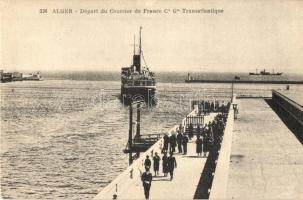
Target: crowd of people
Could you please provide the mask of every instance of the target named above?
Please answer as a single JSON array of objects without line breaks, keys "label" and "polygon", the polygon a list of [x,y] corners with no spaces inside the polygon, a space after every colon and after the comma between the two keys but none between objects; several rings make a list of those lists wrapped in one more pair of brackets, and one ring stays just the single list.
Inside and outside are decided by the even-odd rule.
[{"label": "crowd of people", "polygon": [[225,103],[224,101],[220,101],[217,100],[213,101],[203,101],[199,102],[198,106],[199,108],[199,113],[206,112],[227,112],[227,110],[229,107],[230,102]]},{"label": "crowd of people", "polygon": [[[212,122],[210,122],[201,128],[199,124],[197,125],[196,132],[196,152],[198,156],[202,156],[202,150],[203,152],[203,157],[207,157],[207,152],[209,152],[212,147],[217,147],[220,143],[222,140],[224,130],[226,122],[226,114],[218,114]],[[188,134],[192,134],[194,133],[190,133]],[[190,126],[192,126],[191,123]]]},{"label": "crowd of people", "polygon": [[202,156],[203,151],[203,157],[207,157],[207,152],[209,152],[212,147],[217,147],[222,140],[224,130],[226,122],[226,113],[219,113],[214,119],[213,121],[208,123],[203,126],[196,124],[194,132],[194,126],[195,125],[191,124],[184,130],[188,130],[184,132],[181,124],[177,129],[176,132],[171,133],[171,135],[165,134],[163,138],[163,145],[161,145],[161,152],[163,155],[161,159],[159,155],[156,151],[152,159],[147,155],[144,163],[145,168],[145,172],[142,174],[141,179],[143,183],[145,197],[149,200],[149,192],[152,180],[152,174],[150,171],[152,164],[153,159],[153,168],[155,177],[159,176],[160,162],[162,159],[162,172],[164,177],[170,176],[170,180],[173,181],[174,169],[178,166],[175,157],[173,156],[176,151],[180,154],[187,155],[187,145],[190,140],[193,140],[193,136],[196,135],[196,150],[197,156]]}]

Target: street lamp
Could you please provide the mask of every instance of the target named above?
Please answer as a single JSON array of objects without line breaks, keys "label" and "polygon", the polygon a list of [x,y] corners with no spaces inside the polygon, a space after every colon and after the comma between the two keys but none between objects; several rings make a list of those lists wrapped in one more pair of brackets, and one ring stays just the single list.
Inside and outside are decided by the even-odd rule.
[{"label": "street lamp", "polygon": [[237,81],[235,80],[240,80],[240,77],[239,76],[235,76],[232,81],[232,88],[231,101],[232,102],[234,94],[234,83]]}]

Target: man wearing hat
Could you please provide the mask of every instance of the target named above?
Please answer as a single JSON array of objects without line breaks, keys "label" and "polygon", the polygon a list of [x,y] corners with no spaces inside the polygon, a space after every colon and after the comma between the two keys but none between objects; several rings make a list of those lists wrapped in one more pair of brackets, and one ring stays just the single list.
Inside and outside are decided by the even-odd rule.
[{"label": "man wearing hat", "polygon": [[152,175],[149,170],[150,170],[150,166],[146,165],[145,168],[146,171],[142,174],[141,179],[143,184],[144,190],[145,199],[148,200],[149,198],[150,189],[152,180]]}]

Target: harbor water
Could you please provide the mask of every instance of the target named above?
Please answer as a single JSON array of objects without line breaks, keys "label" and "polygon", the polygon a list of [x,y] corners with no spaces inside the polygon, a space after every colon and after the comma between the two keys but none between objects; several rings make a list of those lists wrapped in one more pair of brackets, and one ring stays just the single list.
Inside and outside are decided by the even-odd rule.
[{"label": "harbor water", "polygon": [[[100,81],[74,80],[46,80],[34,82],[13,82],[1,85],[1,198],[28,199],[91,199],[104,187],[128,166],[128,156],[123,153],[128,138],[128,109],[122,105],[119,98],[120,90],[120,82],[115,80]],[[156,107],[143,110],[141,116],[141,134],[165,133],[174,125],[178,124],[183,117],[190,111],[190,100],[197,99],[219,99],[227,101],[231,94],[231,84],[200,84],[172,83],[158,82],[157,87],[157,93],[158,103]],[[285,89],[285,85],[254,85],[238,84],[234,86],[234,93],[246,95],[257,93],[267,96],[271,96],[271,89]],[[301,85],[294,85],[290,87],[303,91]]]}]

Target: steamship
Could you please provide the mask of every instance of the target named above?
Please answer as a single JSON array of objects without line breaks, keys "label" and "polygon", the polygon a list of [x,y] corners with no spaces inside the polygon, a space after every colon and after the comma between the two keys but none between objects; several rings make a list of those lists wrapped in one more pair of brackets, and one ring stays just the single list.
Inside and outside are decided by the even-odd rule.
[{"label": "steamship", "polygon": [[[135,101],[143,101],[149,105],[153,105],[156,104],[156,96],[155,98],[156,90],[156,82],[154,73],[149,70],[145,61],[142,49],[141,40],[141,33],[142,27],[140,27],[139,34],[139,47],[140,48],[136,49],[135,38],[134,39],[134,46],[133,57],[131,66],[127,67],[121,67],[121,101],[125,104],[129,104]],[[143,64],[144,61],[144,66]]]},{"label": "steamship", "polygon": [[278,76],[282,75],[282,72],[276,72],[275,74],[274,69],[272,73],[270,73],[270,72],[265,70],[265,69],[259,72],[258,72],[257,68],[255,73],[253,72],[249,72],[249,75],[273,75]]}]

